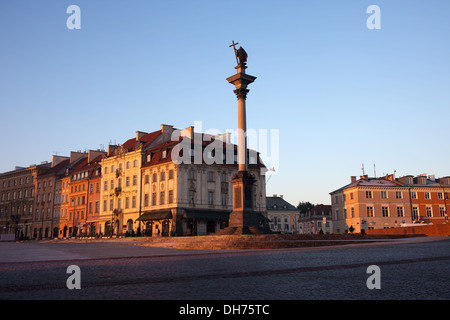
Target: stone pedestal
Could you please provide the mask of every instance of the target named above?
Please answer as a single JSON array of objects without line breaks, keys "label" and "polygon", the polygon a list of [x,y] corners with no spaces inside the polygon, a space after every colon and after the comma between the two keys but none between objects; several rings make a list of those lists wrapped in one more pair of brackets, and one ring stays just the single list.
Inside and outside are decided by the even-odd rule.
[{"label": "stone pedestal", "polygon": [[222,231],[226,234],[255,234],[270,233],[267,224],[267,220],[263,215],[258,212],[254,211],[254,190],[253,186],[256,179],[247,171],[240,171],[236,173],[231,181],[233,193],[233,210],[229,218],[229,227]]}]

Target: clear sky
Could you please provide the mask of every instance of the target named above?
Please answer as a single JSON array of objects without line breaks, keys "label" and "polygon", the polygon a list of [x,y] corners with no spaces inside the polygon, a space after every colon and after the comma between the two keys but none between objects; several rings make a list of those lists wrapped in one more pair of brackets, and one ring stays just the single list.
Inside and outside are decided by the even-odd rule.
[{"label": "clear sky", "polygon": [[[51,160],[52,154],[69,155],[71,151],[97,149],[111,142],[122,143],[135,136],[136,131],[155,132],[164,123],[183,129],[201,120],[203,131],[214,128],[223,132],[237,127],[237,101],[232,87],[225,79],[235,73],[235,56],[230,45],[233,40],[243,46],[249,55],[247,73],[257,77],[250,89],[247,101],[247,128],[279,131],[278,171],[268,176],[267,194],[283,194],[286,200],[295,205],[300,201],[330,204],[329,192],[349,183],[351,175],[360,176],[363,162],[366,174],[378,176],[396,171],[397,175],[434,174],[438,177],[450,175],[450,36],[450,0],[340,0],[290,1],[132,0],[97,1],[89,0],[0,0],[0,172]],[[65,24],[70,15],[65,10],[73,4],[81,8],[81,30],[69,30]],[[371,15],[365,12],[370,5],[380,6],[381,29],[367,29],[366,22]]]}]

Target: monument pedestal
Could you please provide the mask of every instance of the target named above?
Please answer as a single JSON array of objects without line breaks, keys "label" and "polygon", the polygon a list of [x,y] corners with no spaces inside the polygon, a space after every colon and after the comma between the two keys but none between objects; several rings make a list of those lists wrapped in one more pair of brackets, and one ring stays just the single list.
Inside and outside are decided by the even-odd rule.
[{"label": "monument pedestal", "polygon": [[254,210],[254,193],[253,187],[255,180],[253,176],[247,171],[240,171],[236,173],[231,181],[233,193],[233,210],[230,214],[228,227],[223,229],[216,233],[217,234],[222,235],[264,234],[272,233],[267,225],[268,219],[258,212]]}]

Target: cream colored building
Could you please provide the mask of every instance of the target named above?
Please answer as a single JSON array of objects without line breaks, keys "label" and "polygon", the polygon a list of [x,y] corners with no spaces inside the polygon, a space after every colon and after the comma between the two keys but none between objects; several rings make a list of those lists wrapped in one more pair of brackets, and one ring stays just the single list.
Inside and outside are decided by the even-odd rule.
[{"label": "cream colored building", "polygon": [[[142,214],[138,220],[140,229],[145,235],[179,235],[202,235],[214,233],[227,226],[229,215],[233,209],[231,186],[229,182],[238,169],[236,162],[236,148],[223,136],[213,136],[194,132],[194,128],[190,127],[181,131],[181,138],[188,142],[189,148],[180,152],[178,148],[180,140],[161,144],[146,151],[142,168],[142,176],[143,182],[141,202]],[[264,166],[256,154],[254,163],[249,166],[249,171],[254,175],[256,180],[253,199],[256,211],[265,212],[265,185]],[[231,150],[232,163],[221,163],[219,159],[226,160],[225,150]],[[181,162],[175,158],[183,152],[190,154]],[[216,161],[208,161],[217,155]]]},{"label": "cream colored building", "polygon": [[101,208],[99,218],[100,232],[105,235],[110,234],[120,235],[131,234],[136,231],[135,220],[140,216],[141,190],[141,172],[142,160],[145,150],[153,146],[170,140],[171,134],[173,130],[172,126],[162,125],[161,130],[150,133],[140,132],[136,132],[136,137],[125,142],[124,144],[116,146],[109,146],[108,151],[101,163],[101,167],[102,173],[100,203]]}]

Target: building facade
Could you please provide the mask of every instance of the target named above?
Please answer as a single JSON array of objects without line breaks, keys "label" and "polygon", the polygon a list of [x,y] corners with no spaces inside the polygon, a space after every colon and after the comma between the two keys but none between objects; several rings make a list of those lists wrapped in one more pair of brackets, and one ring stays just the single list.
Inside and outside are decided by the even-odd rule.
[{"label": "building facade", "polygon": [[37,176],[41,174],[50,168],[50,163],[43,163],[39,165],[32,165],[27,168],[16,167],[16,169],[12,171],[0,174],[0,233],[13,235],[12,238],[19,239],[28,239],[32,238],[33,214],[36,206],[35,202],[36,180]]},{"label": "building facade", "polygon": [[269,220],[269,226],[271,231],[277,233],[300,233],[299,220],[299,211],[296,207],[284,200],[282,195],[274,195],[271,197],[266,197],[266,201],[267,217]]},{"label": "building facade", "polygon": [[421,175],[416,177],[408,176],[397,178],[393,175],[377,178],[370,178],[366,175],[359,178],[351,177],[351,183],[331,193],[332,211],[334,222],[334,231],[338,233],[352,232],[363,233],[369,229],[381,229],[397,227],[413,223],[444,223],[448,210],[448,194],[450,190],[450,182],[448,177],[437,179],[431,176]]},{"label": "building facade", "polygon": [[333,233],[334,229],[333,228],[332,212],[331,205],[318,204],[306,213],[300,213],[299,222],[299,233],[304,234],[328,234]]},{"label": "building facade", "polygon": [[[155,146],[146,151],[142,167],[142,182],[141,215],[137,220],[142,231],[147,235],[204,235],[214,233],[227,226],[229,215],[233,211],[231,185],[230,181],[238,169],[237,160],[237,149],[223,136],[213,136],[195,132],[192,126],[181,131],[180,139],[169,143],[163,143]],[[265,184],[264,167],[258,155],[254,154],[254,158],[250,159],[249,171],[256,179],[253,202],[256,211],[265,213]],[[182,150],[179,149],[180,143],[187,147]],[[228,151],[228,157],[230,161],[226,161]],[[179,155],[183,160],[178,159]]]},{"label": "building facade", "polygon": [[[229,135],[211,135],[194,132],[194,127],[178,130],[169,125],[162,125],[160,130],[149,133],[137,131],[135,137],[120,145],[109,146],[107,151],[71,152],[70,157],[53,156],[52,162],[26,168],[22,168],[0,175],[0,220],[2,231],[33,239],[64,238],[76,236],[120,236],[135,235],[164,236],[201,235],[214,233],[227,226],[229,215],[233,211],[231,180],[238,170],[238,147],[229,141]],[[252,203],[255,210],[266,216],[265,167],[256,151],[247,150],[249,172],[255,177]]]}]

